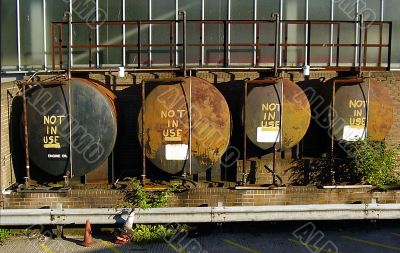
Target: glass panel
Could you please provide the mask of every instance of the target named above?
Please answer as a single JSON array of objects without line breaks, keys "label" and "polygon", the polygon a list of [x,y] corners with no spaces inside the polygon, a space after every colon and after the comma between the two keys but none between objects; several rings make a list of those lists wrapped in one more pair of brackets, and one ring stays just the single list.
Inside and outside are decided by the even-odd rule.
[{"label": "glass panel", "polygon": [[[356,42],[356,25],[352,23],[340,23],[340,32],[339,43],[337,40],[337,27],[334,28],[335,32],[334,37],[333,36],[334,43],[345,44],[355,44]],[[341,46],[339,49],[339,65],[348,66],[352,66],[354,62],[355,52],[355,47],[353,46]]]},{"label": "glass panel", "polygon": [[[205,6],[205,20],[226,20],[228,17],[227,13],[228,1],[226,0],[204,0]],[[205,27],[205,33],[204,38],[206,44],[224,44],[224,24],[206,24]],[[204,50],[205,56],[205,65],[223,65],[224,61],[224,47],[216,45],[212,45],[208,46],[205,46]]]},{"label": "glass panel", "polygon": [[[99,27],[100,44],[107,45],[122,45],[122,25],[103,25]],[[122,2],[114,0],[99,0],[99,9],[103,10],[106,15],[106,20],[113,21],[118,21],[122,20]],[[115,65],[122,65],[122,48],[114,48],[108,47],[106,48],[100,48],[100,64]]]},{"label": "glass panel", "polygon": [[[301,66],[305,63],[304,59],[305,53],[304,46],[288,46],[286,49],[283,45],[283,57],[285,63],[286,61],[287,66]],[[286,30],[285,24],[283,33],[284,38],[287,38],[287,41],[283,41],[288,44],[305,44],[305,24],[289,24]]]},{"label": "glass panel", "polygon": [[206,21],[208,19],[210,20],[215,19],[222,20],[227,19],[227,5],[228,1],[226,0],[204,0],[205,6],[205,16]]},{"label": "glass panel", "polygon": [[310,59],[312,67],[313,66],[328,66],[329,64],[329,57],[330,51],[329,47],[312,47],[311,50]]},{"label": "glass panel", "polygon": [[[334,2],[334,20],[345,21],[350,21],[348,20],[354,21],[357,10],[357,0],[335,1]],[[341,23],[340,30],[340,43],[344,43],[351,44],[356,42],[356,25],[348,23]],[[338,57],[339,55],[339,65],[345,65],[352,66],[354,62],[355,48],[353,47],[340,47]],[[334,42],[336,43],[337,38],[334,36]]]},{"label": "glass panel", "polygon": [[309,15],[309,19],[312,20],[330,20],[331,16],[331,0],[309,0],[309,11],[308,9]]},{"label": "glass panel", "polygon": [[179,10],[185,10],[187,14],[187,18],[188,20],[193,19],[201,19],[201,0],[179,0]]},{"label": "glass panel", "polygon": [[150,18],[148,17],[149,11],[149,0],[125,0],[126,14],[126,20],[147,20]]},{"label": "glass panel", "polygon": [[335,0],[334,3],[334,20],[354,20],[357,9],[357,0],[348,0],[342,1],[344,0],[339,1]]},{"label": "glass panel", "polygon": [[304,20],[305,18],[305,0],[282,0],[283,2],[283,19],[290,20]]},{"label": "glass panel", "polygon": [[[231,20],[254,20],[254,0],[231,0]],[[244,24],[231,24],[230,27],[231,36],[230,43],[234,44],[253,43],[254,39],[254,25],[252,24],[248,25]],[[230,55],[231,63],[244,63],[248,65],[252,64],[253,60],[253,47],[245,46],[230,46]]]},{"label": "glass panel", "polygon": [[[175,39],[175,22],[167,22],[169,23],[157,24],[152,24],[152,40],[151,44],[153,45],[151,49],[152,57],[151,64],[160,65],[160,64],[164,65],[168,65],[173,64],[175,55],[175,50],[174,46],[175,42],[174,37]],[[169,45],[172,44],[172,46]]]},{"label": "glass panel", "polygon": [[12,67],[10,68],[14,70],[17,69],[18,62],[17,47],[17,32],[16,9],[16,0],[1,0],[1,7],[0,11],[1,15],[1,60],[2,70],[8,67]]},{"label": "glass panel", "polygon": [[[205,64],[208,65],[222,65],[224,62],[224,49],[223,45],[224,41],[224,25],[222,24],[206,24],[205,27],[205,44],[210,44],[208,45],[210,46],[205,46]],[[220,44],[221,45],[216,45],[216,44]]]},{"label": "glass panel", "polygon": [[20,0],[20,4],[21,44],[21,63],[23,69],[42,69],[44,64],[44,59],[43,18],[43,9],[42,0]]},{"label": "glass panel", "polygon": [[[339,66],[353,66],[354,64],[353,65],[355,54],[355,52],[354,47],[340,47],[337,55],[339,58]],[[337,48],[338,47],[334,48],[337,49]]]},{"label": "glass panel", "polygon": [[362,13],[364,16],[364,20],[367,21],[379,21],[381,18],[381,0],[359,0],[359,13]]},{"label": "glass panel", "polygon": [[274,12],[278,12],[279,14],[279,0],[269,0],[267,1],[257,1],[257,19],[262,20],[267,20],[271,19],[271,14]]},{"label": "glass panel", "polygon": [[[329,24],[313,24],[310,31],[311,33],[310,40],[311,44],[330,44],[330,29],[331,25]],[[311,62],[311,65],[325,66],[329,64],[329,60],[330,48],[329,46],[315,46],[311,48],[310,58]]]},{"label": "glass panel", "polygon": [[[259,29],[259,43],[266,44],[268,43],[273,44],[275,43],[275,23],[265,22],[264,24],[264,22],[260,24]],[[271,65],[274,61],[274,46],[262,46],[258,48],[258,59],[259,65]]]},{"label": "glass panel", "polygon": [[[400,24],[399,5],[399,1],[397,0],[385,0],[384,5],[384,20],[392,21],[393,23],[393,32],[392,37],[395,38],[399,38],[400,36]],[[400,48],[396,42],[396,39],[393,39],[392,48],[392,52],[391,59],[392,63],[396,64],[392,67],[396,67],[396,68],[400,67]]]},{"label": "glass panel", "polygon": [[249,20],[254,19],[254,1],[252,0],[231,0],[231,19],[234,20],[238,19],[243,20]]},{"label": "glass panel", "polygon": [[[137,67],[139,62],[138,47],[138,24],[133,24],[131,25],[126,25],[126,44],[131,45],[126,48],[126,62],[128,66],[133,66]],[[126,0],[126,20],[149,20],[149,0]],[[141,44],[148,44],[149,32],[149,25],[140,25],[140,36]],[[141,47],[140,60],[141,64],[148,63],[148,48]]]},{"label": "glass panel", "polygon": [[[199,22],[188,22],[187,25],[187,44],[200,44],[201,42],[201,23]],[[201,64],[201,47],[199,46],[188,46],[187,49],[187,63],[196,65]],[[179,41],[180,44],[183,41]],[[181,52],[181,50],[178,51]]]},{"label": "glass panel", "polygon": [[[95,1],[84,1],[74,0],[72,6],[72,18],[74,22],[88,22],[96,20],[96,8]],[[72,37],[74,46],[81,45],[88,45],[90,36],[92,39],[92,43],[95,44],[96,40],[96,36],[94,30],[95,26],[83,24],[74,24],[73,29]],[[73,65],[83,65],[88,66],[89,62],[89,50],[86,48],[73,48]],[[95,55],[95,53],[92,53],[92,62]],[[106,20],[103,14],[101,20]],[[102,8],[101,13],[106,13]],[[64,27],[67,29],[69,27]]]},{"label": "glass panel", "polygon": [[[252,24],[231,24],[231,44],[246,44],[253,43],[254,39],[253,33],[253,29],[254,25]],[[254,48],[250,46],[230,46],[230,55],[231,63],[236,64],[234,63],[239,63],[247,65],[251,65],[253,61],[253,56]]]},{"label": "glass panel", "polygon": [[[174,48],[171,48],[167,45],[171,43],[175,43],[174,39],[175,29],[175,23],[164,23],[162,24],[154,24],[151,26],[152,32],[152,39],[151,44],[158,44],[158,46],[152,46],[151,51],[152,55],[151,64],[160,65],[169,65],[171,60],[173,61],[174,57]],[[152,20],[175,20],[176,16],[176,11],[175,0],[152,0]]]},{"label": "glass panel", "polygon": [[151,0],[152,6],[152,11],[151,9],[152,15],[152,20],[174,20],[176,16],[175,0]]},{"label": "glass panel", "polygon": [[[47,48],[46,50],[47,64],[49,68],[52,64],[52,60],[51,56],[52,52],[52,42],[54,41],[56,46],[58,43],[58,29],[54,29],[54,38],[52,38],[51,26],[51,22],[58,22],[63,21],[64,13],[69,10],[68,2],[62,1],[46,1],[46,23],[47,27],[46,28]],[[62,43],[66,45],[68,42],[68,35],[67,28],[66,24],[63,28],[64,30],[62,39]],[[55,68],[59,68],[60,59],[58,49],[55,52]],[[64,49],[62,58],[63,64],[67,64],[67,51],[68,50]]]}]

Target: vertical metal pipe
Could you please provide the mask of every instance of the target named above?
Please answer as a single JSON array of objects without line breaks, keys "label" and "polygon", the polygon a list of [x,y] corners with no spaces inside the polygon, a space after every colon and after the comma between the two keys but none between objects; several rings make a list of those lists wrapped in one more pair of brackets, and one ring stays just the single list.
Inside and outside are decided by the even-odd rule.
[{"label": "vertical metal pipe", "polygon": [[29,187],[30,181],[30,167],[29,148],[29,141],[28,124],[27,115],[27,111],[26,88],[26,83],[24,83],[23,86],[23,112],[24,132],[25,152],[25,158],[26,178],[26,182],[25,180],[26,187]]},{"label": "vertical metal pipe", "polygon": [[[333,62],[333,45],[332,47],[333,41],[333,34],[334,24],[330,24],[330,42],[331,46],[329,48],[329,62],[328,66],[332,66]],[[331,4],[330,9],[331,7],[330,16],[330,21],[333,21],[334,17],[334,1],[336,0],[331,0]]]},{"label": "vertical metal pipe", "polygon": [[52,70],[55,70],[55,50],[54,35],[55,37],[54,28],[54,24],[51,24],[51,35],[52,41],[51,39],[52,47],[51,45],[52,49]]},{"label": "vertical metal pipe", "polygon": [[362,72],[363,54],[363,43],[364,25],[363,14],[359,14],[359,37],[358,54],[358,63],[359,71],[358,76],[360,77],[362,76]]},{"label": "vertical metal pipe", "polygon": [[335,97],[336,89],[336,82],[334,81],[332,89],[332,99],[331,110],[330,129],[331,140],[330,160],[330,169],[331,183],[334,184],[335,184],[335,180],[334,161],[334,144],[335,142],[333,133],[334,129],[334,124],[335,124],[334,120],[336,116],[335,112],[336,112],[335,108],[336,100],[336,95]]},{"label": "vertical metal pipe", "polygon": [[63,43],[62,39],[63,29],[63,24],[58,24],[58,45],[59,59],[59,63],[60,69],[63,69],[63,47],[62,43]]},{"label": "vertical metal pipe", "polygon": [[68,85],[68,110],[69,128],[69,152],[70,169],[69,171],[71,179],[73,176],[73,148],[72,129],[72,119],[73,121],[72,114],[72,92],[71,81],[70,76],[67,83]]},{"label": "vertical metal pipe", "polygon": [[356,22],[355,23],[355,34],[356,32],[355,39],[355,44],[357,45],[354,49],[354,66],[357,67],[359,57],[358,53],[359,53],[359,34],[359,22],[358,22],[359,4],[358,0],[354,0],[356,1],[355,18]]},{"label": "vertical metal pipe", "polygon": [[193,71],[189,70],[189,110],[188,114],[189,126],[189,165],[189,175],[192,175],[192,72]]},{"label": "vertical metal pipe", "polygon": [[[122,26],[122,34],[123,38],[122,44],[123,42],[122,55],[122,66],[125,67],[126,65],[126,26],[124,23]],[[126,1],[124,0],[122,0],[122,20],[125,21],[126,21]]]},{"label": "vertical metal pipe", "polygon": [[20,0],[18,0],[16,1],[17,17],[17,57],[18,57],[17,61],[17,65],[18,71],[21,71],[21,33],[20,16]]},{"label": "vertical metal pipe", "polygon": [[[174,31],[173,24],[171,21],[169,24],[169,66],[172,67],[173,67],[173,61],[174,63],[173,56],[173,43],[174,45],[173,36],[174,38],[173,33]],[[176,45],[176,40],[175,43]]]},{"label": "vertical metal pipe", "polygon": [[[230,28],[231,30],[231,26],[230,22],[228,22],[227,27],[227,53],[226,66],[229,66],[231,61],[230,58],[231,58],[230,55],[231,50],[230,46],[231,40],[231,33]],[[228,20],[231,20],[231,0],[228,0]]]},{"label": "vertical metal pipe", "polygon": [[387,58],[388,64],[387,70],[390,70],[391,68],[391,59],[392,43],[392,32],[393,26],[392,22],[389,22],[389,33],[388,44],[389,42],[388,54]]},{"label": "vertical metal pipe", "polygon": [[227,21],[225,19],[224,22],[224,67],[228,67],[229,63],[228,57],[229,53],[229,49],[228,45],[229,45],[228,39],[229,35],[228,34],[229,26]]},{"label": "vertical metal pipe", "polygon": [[369,137],[368,136],[368,129],[369,113],[370,99],[370,95],[371,83],[370,85],[371,79],[371,72],[368,72],[368,89],[367,96],[366,111],[366,115],[365,132],[365,138]]},{"label": "vertical metal pipe", "polygon": [[[149,66],[153,65],[152,64],[152,51],[151,53],[152,49],[151,45],[152,43],[152,24],[149,24],[149,40],[148,38],[149,44],[149,48],[148,46],[149,54],[148,52]],[[152,18],[152,0],[149,0],[149,19],[151,22]]]},{"label": "vertical metal pipe", "polygon": [[243,132],[243,150],[242,177],[242,184],[245,185],[246,183],[246,172],[247,152],[247,129],[246,125],[247,111],[247,104],[248,84],[248,80],[245,80],[244,85],[244,91],[243,98],[244,102],[243,117],[243,127],[244,131]]},{"label": "vertical metal pipe", "polygon": [[381,0],[381,2],[380,9],[381,7],[380,11],[381,17],[380,16],[380,21],[384,21],[384,0]]},{"label": "vertical metal pipe", "polygon": [[99,0],[96,0],[95,5],[96,3],[96,65],[99,69],[100,65],[100,55],[99,46],[98,48],[100,38],[99,29],[100,28],[98,24],[99,20]]},{"label": "vertical metal pipe", "polygon": [[[281,84],[281,93],[279,101],[280,103],[280,114],[279,133],[279,149],[282,150],[283,146],[283,116],[284,110],[283,112],[284,98],[284,80],[282,79],[280,80]],[[277,149],[277,145],[276,142],[274,146],[273,159],[273,174],[272,172],[273,184],[275,187],[276,183],[276,161]]]},{"label": "vertical metal pipe", "polygon": [[138,36],[137,40],[138,56],[138,69],[142,68],[141,67],[141,53],[142,55],[141,48],[141,21],[137,21]]},{"label": "vertical metal pipe", "polygon": [[[308,23],[305,26],[305,39],[306,47],[304,48],[305,52],[305,56],[304,63],[306,65],[310,65],[309,61],[308,63],[309,55],[309,35],[310,35],[309,31],[311,23],[310,22],[306,22]],[[305,19],[308,21],[309,19],[308,11],[309,5],[309,1],[307,0],[305,0]]]},{"label": "vertical metal pipe", "polygon": [[[280,17],[283,17],[283,3],[282,1],[284,0],[280,0],[279,3],[279,13]],[[280,31],[279,34],[279,43],[281,43],[283,33],[282,32],[283,28],[282,30],[283,25],[282,22],[278,22],[280,23],[279,30]],[[282,64],[282,49],[279,45],[279,66],[283,65]]]},{"label": "vertical metal pipe", "polygon": [[179,11],[183,21],[182,42],[182,64],[183,76],[185,76],[187,75],[186,71],[187,73],[187,43],[186,39],[187,33],[187,22],[186,11],[183,10]]},{"label": "vertical metal pipe", "polygon": [[145,143],[145,136],[144,138],[145,130],[145,114],[146,110],[145,101],[145,82],[143,79],[142,84],[142,90],[141,94],[142,100],[142,113],[141,118],[142,120],[141,125],[142,131],[141,135],[142,145],[142,173],[141,178],[142,176],[142,183],[144,187],[146,183],[146,162]]},{"label": "vertical metal pipe", "polygon": [[[205,62],[205,49],[204,45],[205,39],[205,26],[203,22],[202,21],[201,28],[201,45],[202,43],[201,50],[201,66],[203,66]],[[205,0],[201,0],[201,20],[205,20]]]},{"label": "vertical metal pipe", "polygon": [[68,77],[70,80],[71,76],[71,70],[73,63],[72,47],[71,47],[73,43],[72,28],[72,22],[73,4],[73,0],[70,0],[69,5],[69,9],[68,24],[69,28],[68,29],[68,36],[69,40],[68,45]]},{"label": "vertical metal pipe", "polygon": [[309,67],[311,64],[311,21],[307,21],[307,28],[308,26],[307,33],[307,38],[306,53],[307,51],[306,58],[306,63]]},{"label": "vertical metal pipe", "polygon": [[[257,27],[258,23],[256,21],[253,26],[253,43],[256,44],[257,44]],[[253,47],[253,66],[256,67],[257,63],[257,47],[255,44]],[[253,5],[254,3],[253,13],[254,11],[253,18],[255,20],[257,20],[257,9],[258,1],[256,0],[254,0]]]},{"label": "vertical metal pipe", "polygon": [[[175,66],[178,66],[179,58],[179,45],[178,47],[179,41],[179,21],[178,23],[179,17],[179,0],[175,0],[175,21],[176,19],[175,26]],[[171,67],[174,65],[170,64]]]},{"label": "vertical metal pipe", "polygon": [[274,67],[274,76],[277,77],[278,77],[278,69],[280,65],[279,63],[280,61],[280,41],[281,29],[280,14],[276,12],[271,15],[275,18],[275,48]]},{"label": "vertical metal pipe", "polygon": [[89,55],[89,68],[93,67],[92,66],[92,33],[90,27],[88,27],[89,44],[89,49],[88,47]]},{"label": "vertical metal pipe", "polygon": [[275,177],[276,173],[275,174],[276,170],[276,156],[277,152],[276,143],[273,148],[273,159],[272,164],[273,162],[272,167],[272,185],[275,186],[276,186],[276,175]]},{"label": "vertical metal pipe", "polygon": [[44,0],[42,1],[43,9],[43,38],[44,56],[44,70],[47,70],[47,36],[46,18],[46,0]]},{"label": "vertical metal pipe", "polygon": [[[337,37],[336,41],[337,45],[341,44],[340,43],[340,38],[341,26],[339,22],[337,25]],[[336,48],[336,64],[337,68],[339,66],[340,56],[340,47],[338,46]]]}]

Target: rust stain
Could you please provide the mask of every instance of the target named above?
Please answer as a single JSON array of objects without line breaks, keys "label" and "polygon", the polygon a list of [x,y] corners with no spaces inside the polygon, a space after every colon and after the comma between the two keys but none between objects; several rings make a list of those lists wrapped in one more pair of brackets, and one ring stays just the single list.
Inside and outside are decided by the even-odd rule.
[{"label": "rust stain", "polygon": [[[192,173],[196,173],[204,171],[213,165],[218,162],[228,145],[230,136],[230,114],[228,106],[222,94],[210,83],[202,79],[195,77],[189,78],[179,78],[163,80],[159,80],[154,83],[159,84],[147,95],[145,103],[146,108],[144,128],[148,130],[144,137],[146,156],[159,168],[169,173],[174,174],[181,172],[184,168],[189,169],[189,162],[182,157],[175,160],[167,159],[166,149],[168,145],[184,144],[189,146],[189,127],[190,81],[192,86],[191,93],[192,115]],[[139,116],[139,126],[141,127],[141,113]],[[141,128],[139,134],[139,139],[141,139]]]}]

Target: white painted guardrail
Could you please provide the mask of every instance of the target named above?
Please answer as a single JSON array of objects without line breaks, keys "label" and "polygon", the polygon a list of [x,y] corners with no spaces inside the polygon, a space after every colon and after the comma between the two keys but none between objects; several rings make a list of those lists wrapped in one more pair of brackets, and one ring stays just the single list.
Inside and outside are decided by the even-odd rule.
[{"label": "white painted guardrail", "polygon": [[[207,223],[259,221],[328,220],[361,220],[400,219],[400,204],[372,204],[336,204],[314,205],[290,205],[268,206],[229,206],[207,207],[187,207],[167,208],[135,209],[132,215],[135,223]],[[80,224],[84,224],[88,218],[92,224],[124,224],[133,209],[115,209],[93,208],[91,209],[0,209],[0,225],[34,225],[39,224],[43,225],[50,224],[59,225]]]}]

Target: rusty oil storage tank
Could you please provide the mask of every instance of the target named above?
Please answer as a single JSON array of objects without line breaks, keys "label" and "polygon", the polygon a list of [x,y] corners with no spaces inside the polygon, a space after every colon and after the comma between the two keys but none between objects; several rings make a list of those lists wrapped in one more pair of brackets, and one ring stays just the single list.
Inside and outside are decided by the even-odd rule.
[{"label": "rusty oil storage tank", "polygon": [[332,109],[330,115],[331,132],[334,141],[342,141],[353,142],[358,140],[367,138],[373,141],[379,141],[383,140],[390,130],[393,122],[393,104],[387,88],[382,85],[374,78],[339,78],[331,81],[331,99]]},{"label": "rusty oil storage tank", "polygon": [[248,81],[246,86],[247,94],[245,101],[244,111],[246,116],[242,118],[242,122],[245,117],[244,127],[247,137],[254,145],[263,150],[268,150],[274,147],[279,150],[283,150],[291,148],[300,142],[304,136],[309,126],[311,117],[310,105],[306,96],[302,89],[295,83],[287,79],[278,79],[273,78],[269,79]]},{"label": "rusty oil storage tank", "polygon": [[52,82],[43,82],[37,83],[26,90],[26,96],[27,128],[30,160],[40,169],[53,176],[65,175],[69,171],[74,176],[82,176],[94,170],[106,161],[113,149],[116,140],[117,130],[117,117],[114,102],[115,97],[112,92],[96,82],[87,79],[73,78],[74,79]]},{"label": "rusty oil storage tank", "polygon": [[[231,130],[230,113],[227,103],[222,95],[211,83],[196,77],[184,77],[180,78],[149,80],[145,82],[147,95],[144,102],[144,114],[140,113],[138,121],[139,127],[138,137],[144,149],[145,155],[155,166],[168,173],[175,174],[182,172],[194,174],[207,170],[218,162],[229,144]],[[142,129],[144,129],[144,134],[142,137]],[[192,132],[189,131],[191,125]]]}]

